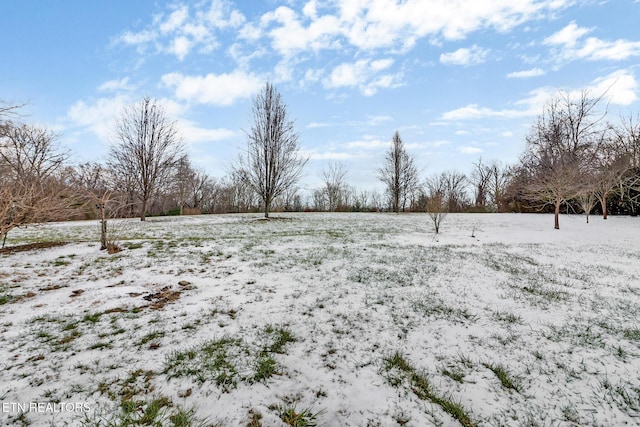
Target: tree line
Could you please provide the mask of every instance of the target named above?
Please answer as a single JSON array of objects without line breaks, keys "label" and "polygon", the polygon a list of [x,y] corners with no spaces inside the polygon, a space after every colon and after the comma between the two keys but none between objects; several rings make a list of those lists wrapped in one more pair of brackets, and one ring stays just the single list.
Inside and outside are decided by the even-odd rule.
[{"label": "tree line", "polygon": [[355,211],[428,212],[437,230],[447,212],[519,212],[554,211],[554,227],[559,228],[559,211],[589,214],[596,210],[606,218],[610,213],[637,215],[640,202],[640,118],[632,115],[611,123],[602,97],[591,97],[586,90],[577,95],[562,92],[548,101],[526,136],[524,150],[517,162],[510,165],[477,159],[469,176],[454,170],[425,177],[417,168],[415,156],[408,152],[398,130],[394,134],[376,175],[384,187],[384,191],[363,191],[348,184],[348,167],[340,162],[329,163],[320,173],[321,185],[305,197],[297,185],[308,159],[301,154],[298,134],[286,104],[274,85],[267,83],[253,101],[251,127],[246,133],[247,143],[226,178],[214,178],[194,165],[186,152],[177,122],[171,119],[157,100],[146,98],[123,109],[116,123],[110,151],[105,161],[71,165],[68,152],[58,145],[59,136],[45,127],[23,123],[19,113],[22,106],[0,102],[0,235],[4,245],[7,233],[13,228],[41,222],[74,219],[101,219],[102,246],[106,248],[105,233],[107,219],[117,217],[139,217],[143,222],[148,215],[263,212],[267,218],[272,211]]}]

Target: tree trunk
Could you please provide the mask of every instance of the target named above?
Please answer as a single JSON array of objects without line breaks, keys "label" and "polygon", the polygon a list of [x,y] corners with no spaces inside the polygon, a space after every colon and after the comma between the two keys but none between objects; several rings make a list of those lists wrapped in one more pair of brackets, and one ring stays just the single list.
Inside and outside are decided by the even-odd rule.
[{"label": "tree trunk", "polygon": [[560,211],[561,203],[560,201],[556,201],[555,207],[554,218],[554,229],[559,229],[559,215]]},{"label": "tree trunk", "polygon": [[107,221],[105,215],[104,208],[100,208],[101,216],[101,248],[99,249],[103,250],[107,249]]},{"label": "tree trunk", "polygon": [[148,201],[145,199],[143,199],[142,203],[140,219],[142,221],[146,221],[146,215],[147,205]]},{"label": "tree trunk", "polygon": [[270,205],[271,203],[267,201],[265,201],[265,218],[269,218]]},{"label": "tree trunk", "polygon": [[603,219],[607,220],[607,200],[606,195],[602,197],[601,204],[601,205],[603,213]]}]

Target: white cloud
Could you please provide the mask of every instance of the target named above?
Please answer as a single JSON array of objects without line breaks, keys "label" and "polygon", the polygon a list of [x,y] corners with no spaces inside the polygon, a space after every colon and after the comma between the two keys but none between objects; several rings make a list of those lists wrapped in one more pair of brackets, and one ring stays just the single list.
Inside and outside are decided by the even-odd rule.
[{"label": "white cloud", "polygon": [[159,27],[161,33],[167,33],[172,32],[179,28],[187,20],[189,13],[188,6],[183,6],[178,9],[174,11],[169,15],[168,19],[161,23]]},{"label": "white cloud", "polygon": [[224,0],[211,0],[209,10],[199,12],[198,14],[200,18],[204,17],[204,20],[211,26],[218,28],[236,28],[241,26],[246,20],[245,16],[239,11],[233,8],[231,2]]},{"label": "white cloud", "polygon": [[447,65],[461,65],[466,66],[478,64],[485,62],[490,50],[481,48],[474,44],[471,48],[461,48],[453,52],[440,54],[440,62]]},{"label": "white cloud", "polygon": [[391,144],[390,140],[385,140],[385,141],[377,139],[365,139],[363,140],[347,142],[346,147],[349,149],[367,149],[367,150],[371,149],[388,148]]},{"label": "white cloud", "polygon": [[130,31],[124,31],[118,39],[123,43],[129,45],[138,45],[148,43],[154,40],[157,36],[156,32],[151,30],[145,30],[140,32],[135,33]]},{"label": "white cloud", "polygon": [[[438,141],[434,141],[426,143],[426,146],[436,148],[451,144],[451,141],[445,140],[436,140]],[[458,134],[458,132],[455,133]]]},{"label": "white cloud", "polygon": [[446,112],[442,115],[442,120],[471,120],[492,117],[505,117],[510,118],[522,115],[521,111],[513,110],[495,110],[485,107],[481,107],[476,104],[469,104],[469,105]]},{"label": "white cloud", "polygon": [[465,145],[466,146],[461,146],[457,147],[457,151],[458,151],[463,154],[478,154],[483,152],[484,151],[480,148],[475,146],[471,146]]},{"label": "white cloud", "polygon": [[546,45],[552,46],[555,50],[553,52],[559,61],[564,62],[584,59],[590,61],[608,60],[615,61],[625,60],[636,56],[640,56],[640,41],[631,41],[620,39],[613,41],[608,41],[593,37],[584,38],[584,36],[593,30],[578,26],[573,22],[547,38],[542,42]]},{"label": "white cloud", "polygon": [[540,68],[537,67],[532,69],[508,73],[506,78],[528,78],[540,76],[544,75],[546,73]]},{"label": "white cloud", "polygon": [[279,6],[275,11],[266,13],[261,19],[261,27],[265,29],[275,23],[279,24],[267,31],[271,39],[272,47],[282,55],[287,57],[302,51],[323,49],[333,47],[337,47],[339,44],[335,38],[341,31],[339,20],[335,16],[329,15],[312,17],[312,22],[306,27],[302,24],[297,13],[289,7],[283,6]]},{"label": "white cloud", "polygon": [[[442,120],[450,121],[455,120],[475,120],[487,118],[501,118],[506,119],[528,117],[539,115],[548,101],[559,94],[558,88],[542,87],[529,92],[529,97],[515,102],[515,106],[522,106],[522,109],[503,109],[497,110],[472,104],[446,112],[441,116]],[[630,105],[638,99],[638,84],[633,74],[628,70],[620,70],[594,80],[586,88],[593,97],[603,96],[610,104],[625,106]],[[572,90],[568,93],[573,97],[580,97],[580,90]]]},{"label": "white cloud", "polygon": [[549,45],[559,45],[567,47],[574,47],[577,43],[580,38],[593,30],[581,27],[580,27],[573,21],[565,27],[552,35],[544,39],[543,43]]},{"label": "white cloud", "polygon": [[500,133],[500,136],[508,138],[513,136],[515,134],[511,131],[505,131]]},{"label": "white cloud", "polygon": [[179,73],[172,73],[163,75],[161,79],[165,85],[175,90],[175,96],[179,99],[205,104],[219,105],[224,106],[233,104],[236,100],[250,97],[258,91],[264,83],[262,79],[254,74],[236,70],[231,73],[213,74],[208,74],[204,76],[190,76]]},{"label": "white cloud", "polygon": [[129,84],[129,77],[125,77],[119,80],[110,80],[102,84],[97,88],[99,92],[108,92],[129,91],[135,88]]},{"label": "white cloud", "polygon": [[499,118],[508,119],[535,116],[541,112],[544,105],[550,97],[557,93],[556,89],[546,87],[542,87],[529,92],[529,97],[516,102],[515,105],[524,107],[521,109],[505,109],[497,110],[485,107],[481,107],[476,104],[470,104],[464,107],[452,110],[444,113],[441,118],[448,121],[455,120],[475,120],[487,118]]},{"label": "white cloud", "polygon": [[324,87],[329,88],[352,87],[358,87],[365,96],[369,96],[373,95],[381,88],[389,88],[399,86],[401,83],[402,73],[388,74],[378,74],[379,71],[386,69],[392,65],[393,61],[388,59],[372,61],[368,60],[360,60],[353,63],[343,63],[334,68],[331,73],[324,81]]},{"label": "white cloud", "polygon": [[380,60],[375,60],[371,62],[371,70],[375,72],[383,70],[388,68],[394,63],[394,59],[382,59]]},{"label": "white cloud", "polygon": [[588,89],[595,96],[604,96],[611,104],[624,106],[628,106],[638,99],[637,90],[638,92],[638,85],[633,74],[627,70],[620,70],[594,80],[590,84]]},{"label": "white cloud", "polygon": [[149,46],[159,53],[175,55],[181,61],[196,48],[199,52],[207,53],[213,51],[218,45],[216,38],[216,32],[231,28],[237,28],[245,22],[245,16],[232,7],[231,3],[225,0],[211,0],[207,2],[202,2],[193,6],[194,12],[190,13],[189,7],[185,5],[179,7],[169,6],[170,12],[156,15],[151,24],[139,32],[125,31],[119,36],[118,41],[126,45],[138,46],[138,52],[144,52]]},{"label": "white cloud", "polygon": [[351,44],[359,48],[368,50],[396,46],[404,46],[409,39],[408,48],[418,39],[428,36],[450,40],[461,40],[471,33],[484,28],[491,28],[504,32],[522,23],[551,13],[566,6],[571,1],[565,0],[523,0],[519,1],[503,0],[478,0],[465,2],[462,8],[460,3],[447,0],[407,0],[399,3],[395,0],[351,0],[340,2],[338,15],[342,24],[343,32]]},{"label": "white cloud", "polygon": [[239,136],[238,132],[224,128],[211,129],[199,127],[196,123],[181,118],[178,122],[178,126],[180,133],[184,138],[186,142],[192,144],[206,142],[215,142],[230,139]]},{"label": "white cloud", "polygon": [[309,158],[312,160],[346,160],[365,156],[352,153],[331,151],[319,152],[316,150],[300,150],[301,155]]},{"label": "white cloud", "polygon": [[80,100],[73,104],[69,109],[67,113],[67,117],[73,126],[87,129],[94,133],[98,138],[104,142],[108,142],[112,134],[117,117],[121,114],[123,108],[131,103],[131,98],[127,95],[122,94],[111,98],[102,98],[98,99],[92,103],[88,103]]},{"label": "white cloud", "polygon": [[333,125],[331,123],[319,122],[311,122],[305,127],[309,129],[320,128],[329,127]]},{"label": "white cloud", "polygon": [[172,53],[177,56],[180,61],[182,61],[190,51],[192,44],[190,40],[187,37],[182,36],[175,38],[168,49],[168,52]]}]

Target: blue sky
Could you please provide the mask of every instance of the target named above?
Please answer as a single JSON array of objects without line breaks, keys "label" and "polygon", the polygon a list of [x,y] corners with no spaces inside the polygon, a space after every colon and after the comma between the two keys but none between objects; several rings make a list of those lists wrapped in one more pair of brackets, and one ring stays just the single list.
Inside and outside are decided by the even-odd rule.
[{"label": "blue sky", "polygon": [[268,79],[280,90],[296,123],[302,149],[311,158],[301,185],[307,191],[319,185],[319,171],[334,160],[347,165],[350,184],[363,189],[381,188],[376,171],[396,129],[426,176],[451,168],[467,173],[480,155],[486,161],[515,162],[523,147],[524,137],[547,99],[560,91],[588,89],[596,96],[605,92],[611,119],[640,111],[637,80],[640,76],[639,0],[419,0],[265,1],[241,0],[163,1],[95,0],[3,0],[0,16],[0,100],[28,104],[23,110],[26,121],[51,127],[60,134],[60,142],[71,151],[75,162],[105,159],[112,136],[113,124],[124,106],[148,96],[159,99],[178,124],[194,164],[214,176],[222,177],[245,144],[244,130],[250,127],[252,98]]}]

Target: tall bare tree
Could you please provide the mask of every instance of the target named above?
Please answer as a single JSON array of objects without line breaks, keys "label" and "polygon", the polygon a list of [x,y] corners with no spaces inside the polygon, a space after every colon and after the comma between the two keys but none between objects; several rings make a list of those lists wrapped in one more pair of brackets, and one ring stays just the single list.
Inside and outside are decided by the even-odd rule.
[{"label": "tall bare tree", "polygon": [[627,203],[631,210],[631,214],[635,216],[638,212],[637,207],[640,203],[640,114],[637,116],[630,115],[627,117],[622,117],[618,126],[614,127],[615,135],[617,158],[621,168],[624,166],[625,172],[618,176],[617,191],[621,197],[621,201]]},{"label": "tall bare tree", "polygon": [[468,180],[464,174],[455,170],[451,170],[440,174],[445,183],[446,187],[446,200],[448,212],[461,212],[464,208],[468,206],[467,191]]},{"label": "tall bare tree", "polygon": [[473,164],[474,168],[470,178],[474,188],[474,202],[476,207],[486,208],[490,195],[490,189],[493,172],[492,165],[482,164],[482,158],[479,158],[477,162]]},{"label": "tall bare tree", "polygon": [[503,166],[499,161],[494,161],[489,165],[490,173],[490,177],[488,191],[491,202],[496,212],[503,212],[505,209],[505,194],[508,183],[512,173],[512,168],[508,166]]},{"label": "tall bare tree", "polygon": [[60,173],[67,156],[56,144],[56,135],[47,129],[39,127],[5,121],[0,123],[0,237],[4,246],[7,235],[13,228],[50,221],[68,219],[74,211],[74,197],[63,184]]},{"label": "tall bare tree", "polygon": [[155,100],[146,97],[139,102],[124,109],[116,125],[116,142],[111,147],[109,163],[119,174],[123,174],[130,178],[137,196],[140,202],[140,220],[145,222],[147,209],[150,201],[166,182],[177,161],[181,158],[183,151],[182,141],[179,136],[176,122],[170,120],[161,105]]},{"label": "tall bare tree", "polygon": [[194,189],[197,173],[193,168],[190,160],[187,155],[183,155],[177,160],[171,181],[171,186],[175,200],[178,205],[180,211],[180,215],[184,215],[184,208],[193,201]]},{"label": "tall bare tree", "polygon": [[265,86],[253,100],[253,122],[250,130],[247,134],[247,147],[246,154],[240,156],[239,161],[235,168],[242,180],[247,183],[260,198],[263,204],[265,218],[269,218],[271,206],[275,198],[282,195],[293,187],[299,179],[309,157],[303,157],[299,151],[299,135],[295,132],[294,122],[289,119],[287,107],[280,94],[273,85],[267,82]]},{"label": "tall bare tree", "polygon": [[526,189],[526,195],[532,201],[542,206],[550,204],[554,206],[554,228],[559,230],[559,213],[562,204],[578,195],[584,170],[592,162],[598,146],[604,136],[603,123],[604,114],[598,112],[598,107],[602,98],[593,98],[584,90],[577,99],[569,94],[562,93],[556,98],[548,102],[526,140],[526,149],[521,161],[529,182]]},{"label": "tall bare tree", "polygon": [[323,191],[327,204],[328,211],[333,212],[339,210],[341,205],[345,204],[345,197],[347,189],[347,183],[344,181],[348,171],[344,163],[337,162],[329,164],[328,169],[323,169],[320,174],[324,184]]},{"label": "tall bare tree", "polygon": [[407,151],[401,138],[397,130],[393,136],[391,148],[386,153],[383,165],[378,171],[378,177],[380,181],[384,183],[391,201],[392,211],[398,213],[401,209],[404,211],[407,201],[417,189],[419,178],[414,159]]}]

